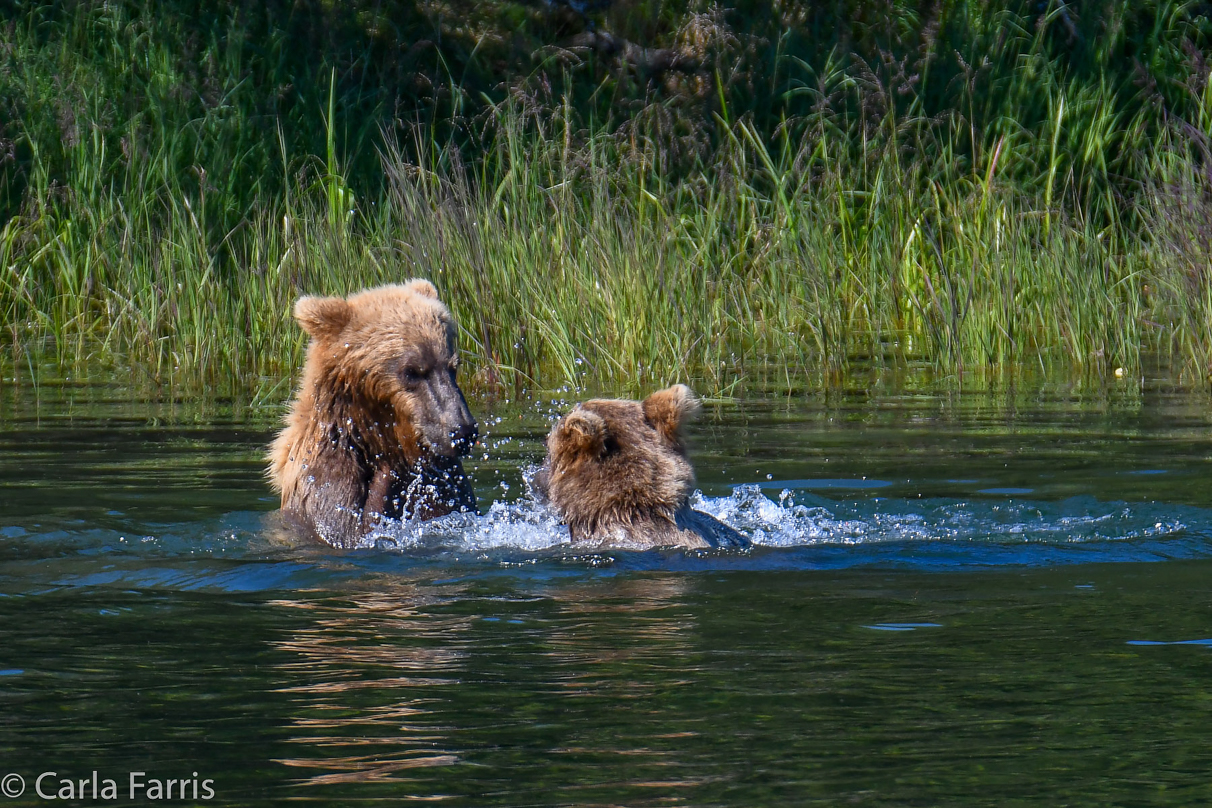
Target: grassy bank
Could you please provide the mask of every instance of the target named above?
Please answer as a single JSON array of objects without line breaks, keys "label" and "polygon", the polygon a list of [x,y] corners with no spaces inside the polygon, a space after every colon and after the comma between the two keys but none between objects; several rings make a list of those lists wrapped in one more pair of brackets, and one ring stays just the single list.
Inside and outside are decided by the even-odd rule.
[{"label": "grassy bank", "polygon": [[[0,231],[0,320],[8,350],[80,366],[130,366],[152,383],[277,393],[301,359],[304,339],[287,314],[303,292],[337,293],[417,275],[434,279],[460,321],[472,387],[515,388],[587,383],[630,390],[685,378],[714,393],[758,380],[795,390],[832,383],[858,368],[922,368],[956,380],[985,380],[1023,371],[1134,377],[1147,357],[1159,357],[1189,381],[1202,384],[1212,366],[1212,184],[1206,170],[1212,114],[1203,19],[1189,6],[1160,3],[1085,8],[1083,16],[1056,2],[1041,12],[951,2],[927,16],[896,4],[875,9],[888,41],[828,33],[812,48],[804,24],[755,32],[752,14],[662,7],[655,43],[698,59],[692,69],[655,76],[630,67],[542,57],[515,81],[473,94],[468,66],[431,99],[411,99],[431,116],[403,121],[350,90],[336,64],[312,72],[311,98],[265,111],[269,68],[248,65],[234,33],[198,44],[188,60],[137,4],[70,4],[58,17],[18,4],[4,36],[3,88],[10,156],[0,167],[11,210]],[[180,89],[212,86],[214,99],[199,101]],[[202,79],[178,74],[193,61],[208,71]],[[70,110],[49,109],[77,93]],[[262,50],[285,47],[269,34]]]}]

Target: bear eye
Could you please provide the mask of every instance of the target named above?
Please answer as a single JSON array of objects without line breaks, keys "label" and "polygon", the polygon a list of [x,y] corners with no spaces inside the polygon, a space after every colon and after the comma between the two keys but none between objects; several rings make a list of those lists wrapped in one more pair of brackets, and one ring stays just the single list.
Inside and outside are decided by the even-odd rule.
[{"label": "bear eye", "polygon": [[418,382],[424,377],[425,373],[422,369],[414,366],[406,366],[402,372],[403,379],[408,382]]}]

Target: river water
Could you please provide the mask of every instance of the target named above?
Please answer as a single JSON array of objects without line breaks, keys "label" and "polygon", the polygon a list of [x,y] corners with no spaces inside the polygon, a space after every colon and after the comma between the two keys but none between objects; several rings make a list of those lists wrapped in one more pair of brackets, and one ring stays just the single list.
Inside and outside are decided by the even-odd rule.
[{"label": "river water", "polygon": [[[19,774],[25,789],[10,805],[79,804],[396,804],[419,801],[457,806],[1188,805],[1212,803],[1212,427],[1208,399],[1155,386],[1086,395],[1065,387],[1006,395],[862,394],[709,404],[690,437],[701,490],[696,503],[754,538],[748,553],[582,553],[568,547],[566,530],[526,496],[525,470],[539,461],[550,419],[576,399],[472,404],[485,436],[471,463],[482,513],[396,528],[358,551],[340,551],[282,541],[261,462],[277,410],[218,403],[143,401],[119,384],[12,384],[0,388],[0,776]],[[151,781],[176,781],[171,799],[149,797]],[[213,798],[192,798],[203,782]]]}]

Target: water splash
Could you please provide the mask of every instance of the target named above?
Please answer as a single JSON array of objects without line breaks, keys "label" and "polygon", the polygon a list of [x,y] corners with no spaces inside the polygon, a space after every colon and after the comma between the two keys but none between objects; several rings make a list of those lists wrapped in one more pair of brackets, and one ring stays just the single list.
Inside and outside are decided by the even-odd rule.
[{"label": "water splash", "polygon": [[529,496],[512,503],[494,502],[485,514],[456,513],[428,521],[388,522],[366,538],[361,545],[384,550],[449,549],[478,552],[507,548],[529,552],[539,552],[570,544],[568,528],[561,524],[556,514]]},{"label": "water splash", "polygon": [[386,523],[351,553],[286,538],[273,513],[233,512],[220,518],[178,523],[128,523],[105,528],[74,521],[6,526],[0,534],[0,584],[15,592],[41,591],[66,586],[239,591],[262,591],[332,585],[340,580],[460,568],[472,576],[495,570],[534,569],[547,576],[557,569],[584,574],[600,568],[686,570],[712,569],[809,570],[884,567],[938,570],[1212,557],[1212,510],[1167,504],[1108,502],[1085,496],[1054,502],[994,498],[946,499],[873,498],[827,499],[811,493],[786,490],[773,500],[756,485],[745,485],[722,497],[694,494],[692,504],[752,538],[754,548],[744,552],[714,551],[591,552],[572,547],[566,526],[531,492],[512,502],[494,502],[484,514],[454,514],[428,522]]},{"label": "water splash", "polygon": [[[884,498],[835,500],[784,490],[776,501],[765,495],[757,484],[737,487],[730,496],[708,497],[696,491],[691,504],[749,536],[758,547],[782,548],[899,543],[957,543],[1066,545],[1113,541],[1154,540],[1186,534],[1193,525],[1212,529],[1212,512],[1197,508],[1147,503],[1102,502],[1089,496],[1054,502],[992,499],[942,500]],[[512,503],[494,502],[485,514],[454,514],[427,522],[391,523],[365,539],[363,547],[402,551],[450,549],[467,552],[483,552],[507,549],[534,553],[570,547],[568,531],[553,512],[529,494]]]},{"label": "water splash", "polygon": [[1077,497],[1057,502],[990,499],[906,499],[886,498],[834,500],[783,490],[776,502],[765,496],[757,485],[738,486],[730,497],[709,498],[697,493],[691,504],[748,535],[757,546],[788,547],[833,544],[849,545],[894,542],[971,542],[1063,544],[1160,538],[1186,532],[1192,523],[1212,527],[1212,511],[1181,506],[1100,501],[1092,497]]}]

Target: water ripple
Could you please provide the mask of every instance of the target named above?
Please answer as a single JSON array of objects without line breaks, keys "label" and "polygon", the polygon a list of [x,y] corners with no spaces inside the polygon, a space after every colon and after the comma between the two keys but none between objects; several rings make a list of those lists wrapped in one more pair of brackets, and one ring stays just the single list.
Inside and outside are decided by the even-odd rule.
[{"label": "water ripple", "polygon": [[10,593],[27,593],[65,587],[228,592],[289,591],[367,577],[443,571],[443,576],[498,574],[547,576],[607,569],[738,570],[892,567],[943,571],[995,567],[1212,557],[1212,511],[1192,506],[1104,501],[1085,496],[1055,501],[990,498],[954,499],[878,498],[828,499],[806,491],[784,490],[773,500],[757,485],[745,485],[722,497],[694,496],[693,504],[751,537],[755,548],[742,554],[717,551],[585,552],[571,546],[567,530],[551,511],[528,496],[511,503],[494,502],[484,514],[456,514],[428,522],[393,523],[367,539],[363,548],[349,552],[292,542],[282,531],[274,513],[238,512],[199,522],[132,525],[125,531],[73,524],[8,526],[0,543],[0,587]]}]

